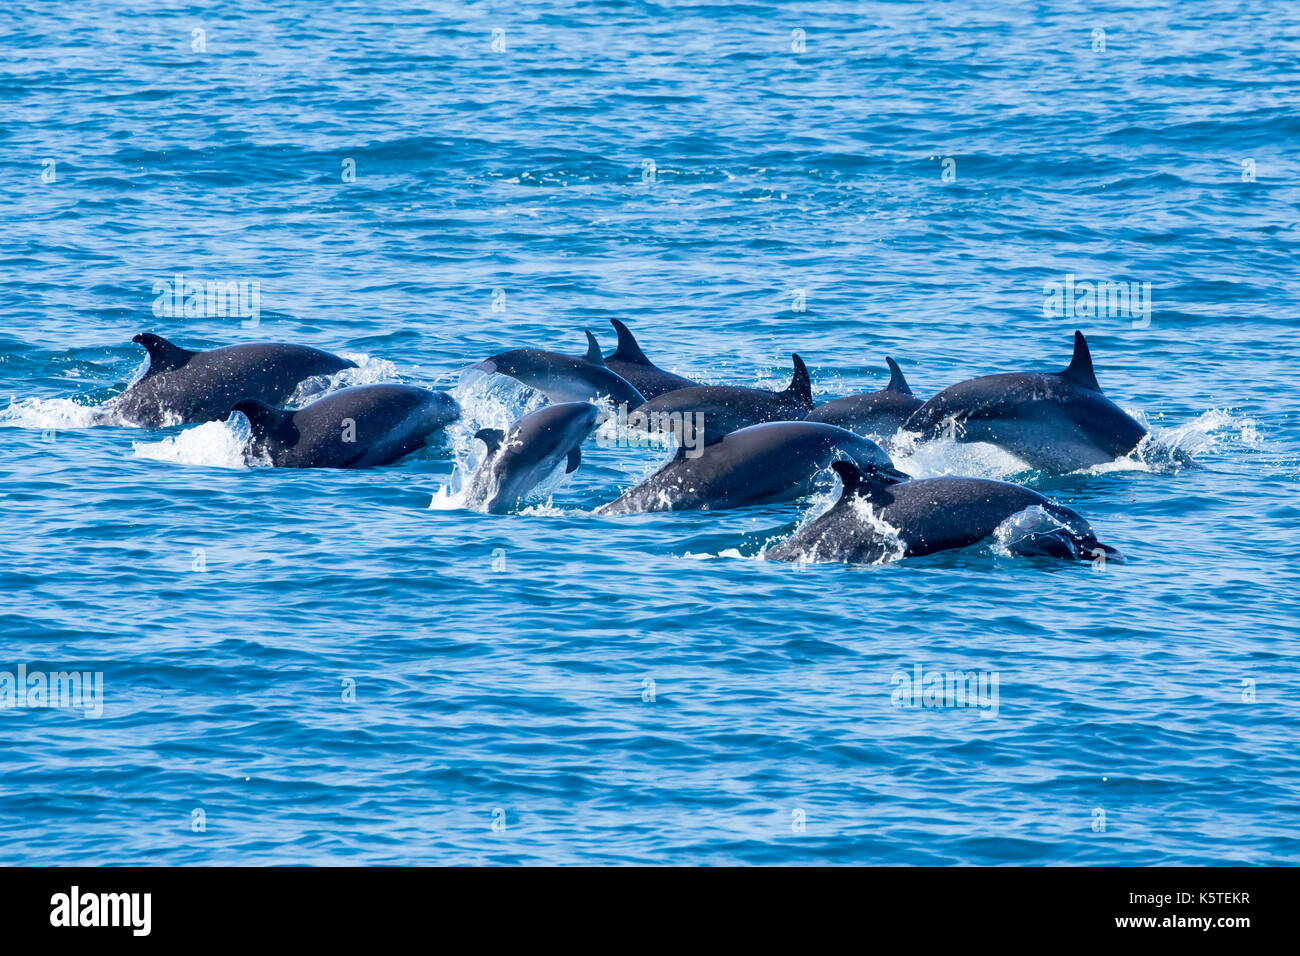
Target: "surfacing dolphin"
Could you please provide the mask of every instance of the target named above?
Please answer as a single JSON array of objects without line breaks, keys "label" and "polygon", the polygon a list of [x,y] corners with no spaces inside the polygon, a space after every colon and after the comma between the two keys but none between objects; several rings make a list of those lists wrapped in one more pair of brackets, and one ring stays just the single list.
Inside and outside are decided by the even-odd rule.
[{"label": "surfacing dolphin", "polygon": [[945,477],[897,482],[883,475],[868,473],[851,461],[836,461],[832,465],[844,484],[840,499],[826,512],[764,553],[766,559],[778,561],[825,561],[871,563],[966,547],[996,535],[1012,553],[1082,560],[1119,559],[1119,551],[1100,543],[1088,523],[1071,509],[1055,503],[1035,491],[1007,482],[965,477]]},{"label": "surfacing dolphin", "polygon": [[646,431],[677,431],[683,423],[697,435],[702,427],[704,444],[712,443],[728,433],[761,423],[802,420],[813,407],[810,378],[806,366],[797,353],[792,358],[794,369],[791,384],[784,390],[776,392],[753,388],[732,386],[700,385],[674,390],[645,403],[639,410],[642,418],[636,419]]},{"label": "surfacing dolphin", "polygon": [[850,458],[866,473],[883,475],[892,480],[904,480],[908,477],[894,469],[889,456],[872,441],[835,426],[804,422],[776,422],[756,425],[734,431],[702,449],[698,457],[687,457],[684,447],[665,467],[615,500],[599,507],[595,513],[609,515],[698,509],[717,510],[794,500],[814,492],[818,477],[834,460]]},{"label": "surfacing dolphin", "polygon": [[630,383],[648,400],[670,391],[696,386],[698,383],[658,368],[644,354],[635,338],[625,324],[617,319],[610,319],[618,338],[616,351],[605,357],[605,365]]},{"label": "surfacing dolphin", "polygon": [[1073,359],[1068,367],[1060,373],[1014,373],[983,376],[955,384],[935,395],[914,412],[903,427],[926,438],[936,437],[952,426],[955,439],[964,442],[988,442],[1008,450],[1037,469],[1053,472],[1068,472],[1110,461],[1130,453],[1147,433],[1141,425],[1103,395],[1096,378],[1087,342],[1082,333],[1076,330]]},{"label": "surfacing dolphin", "polygon": [[509,376],[542,393],[552,402],[588,402],[608,398],[615,406],[626,405],[629,409],[641,406],[646,399],[635,387],[607,367],[599,345],[587,330],[588,350],[583,358],[535,349],[514,349],[493,356],[474,365],[473,369]]},{"label": "surfacing dolphin", "polygon": [[892,357],[886,357],[891,374],[887,387],[874,392],[847,396],[816,407],[804,420],[821,422],[842,427],[861,435],[883,437],[892,435],[924,402],[915,397],[898,365]]},{"label": "surfacing dolphin", "polygon": [[489,428],[479,430],[474,436],[486,445],[489,453],[471,478],[465,497],[466,507],[486,513],[501,513],[519,505],[530,490],[550,474],[560,461],[567,461],[566,473],[572,473],[580,464],[580,446],[596,423],[601,410],[587,402],[548,405],[519,419],[506,431]]},{"label": "surfacing dolphin", "polygon": [[268,459],[275,467],[316,468],[358,468],[389,464],[422,447],[433,433],[459,418],[460,408],[449,394],[406,385],[380,384],[348,387],[325,396],[297,411],[277,409],[257,401],[243,400],[232,407],[249,419],[252,435],[245,455],[251,461]]},{"label": "surfacing dolphin", "polygon": [[274,405],[288,400],[301,382],[316,376],[329,376],[347,368],[356,368],[355,362],[306,346],[276,343],[243,344],[204,351],[186,350],[153,333],[139,333],[132,340],[148,351],[150,364],[144,376],[105,406],[131,424],[147,426],[194,423],[224,419],[236,403],[247,399]]}]

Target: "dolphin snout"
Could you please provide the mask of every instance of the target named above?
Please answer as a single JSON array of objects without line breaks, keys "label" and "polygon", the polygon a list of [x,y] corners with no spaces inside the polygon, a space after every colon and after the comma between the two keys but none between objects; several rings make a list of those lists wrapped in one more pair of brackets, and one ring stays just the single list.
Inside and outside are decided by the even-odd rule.
[{"label": "dolphin snout", "polygon": [[1085,545],[1081,558],[1095,560],[1101,558],[1106,561],[1112,561],[1124,564],[1125,560],[1123,554],[1117,549],[1095,540],[1089,545]]}]

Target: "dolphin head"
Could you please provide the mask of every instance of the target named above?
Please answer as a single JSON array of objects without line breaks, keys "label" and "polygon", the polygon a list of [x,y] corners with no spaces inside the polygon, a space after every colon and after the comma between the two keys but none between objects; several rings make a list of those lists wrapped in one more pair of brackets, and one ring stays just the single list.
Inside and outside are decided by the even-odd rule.
[{"label": "dolphin head", "polygon": [[573,472],[580,463],[580,446],[597,422],[601,410],[589,402],[572,402],[546,406],[520,419],[506,433],[496,429],[482,429],[476,435],[488,448],[488,456],[472,478],[469,499],[491,513],[505,510],[520,502],[529,491],[550,474],[561,460],[567,461],[565,472]]},{"label": "dolphin head", "polygon": [[1088,561],[1102,566],[1108,561],[1123,561],[1123,555],[1116,549],[1100,542],[1090,524],[1076,512],[1066,506],[1050,503],[1027,509],[1009,517],[999,529],[999,535],[1005,542],[1009,551],[1024,556],[1045,556],[1068,560]]}]

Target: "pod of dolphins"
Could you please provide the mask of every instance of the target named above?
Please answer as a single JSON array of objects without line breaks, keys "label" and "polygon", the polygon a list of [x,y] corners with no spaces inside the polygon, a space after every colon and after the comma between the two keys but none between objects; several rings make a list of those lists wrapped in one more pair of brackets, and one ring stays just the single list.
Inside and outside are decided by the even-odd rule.
[{"label": "pod of dolphins", "polygon": [[[841,497],[829,510],[762,554],[771,561],[873,562],[965,547],[997,536],[1012,553],[1084,560],[1118,557],[1078,513],[1016,483],[966,477],[913,478],[898,470],[878,442],[902,429],[926,439],[946,435],[960,442],[985,442],[1003,448],[1042,471],[1062,473],[1110,461],[1132,452],[1147,432],[1101,392],[1085,337],[1076,330],[1072,360],[1063,371],[988,375],[956,383],[925,401],[914,395],[894,358],[886,358],[891,376],[886,388],[815,405],[808,369],[796,353],[790,386],[778,391],[698,383],[655,367],[624,323],[613,319],[618,348],[607,357],[590,331],[583,357],[530,348],[506,350],[471,367],[512,378],[543,394],[549,403],[503,429],[482,429],[475,434],[488,453],[465,487],[465,506],[489,514],[518,509],[530,491],[562,464],[569,473],[581,465],[580,447],[603,417],[597,402],[613,405],[627,428],[677,437],[677,455],[657,472],[595,511],[602,515],[734,508],[800,499],[814,492],[819,476],[832,468],[842,483]],[[295,410],[282,408],[303,382],[356,367],[351,361],[314,348],[282,343],[245,344],[202,351],[186,350],[151,332],[133,337],[150,355],[146,373],[107,405],[125,422],[148,427],[221,420],[239,412],[250,424],[247,458],[281,467],[367,467],[388,464],[418,449],[461,414],[451,394],[406,385],[382,384],[344,387]]]}]

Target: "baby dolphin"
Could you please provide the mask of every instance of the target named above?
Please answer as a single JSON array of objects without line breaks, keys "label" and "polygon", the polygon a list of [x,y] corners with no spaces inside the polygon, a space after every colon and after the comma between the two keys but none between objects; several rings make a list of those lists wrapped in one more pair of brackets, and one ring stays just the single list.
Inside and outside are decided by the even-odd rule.
[{"label": "baby dolphin", "polygon": [[204,351],[185,350],[154,333],[138,333],[132,341],[145,347],[149,355],[149,366],[144,376],[107,404],[110,409],[132,424],[155,426],[213,421],[225,418],[236,403],[245,399],[275,404],[287,401],[301,382],[316,376],[327,376],[357,365],[350,361],[311,347],[276,343],[243,344]]},{"label": "baby dolphin", "polygon": [[676,457],[656,473],[615,500],[596,509],[596,513],[607,515],[699,509],[718,510],[793,500],[813,493],[818,476],[833,461],[850,457],[865,473],[882,475],[889,480],[904,480],[909,477],[895,470],[887,454],[872,441],[835,426],[804,422],[776,422],[756,425],[734,431],[702,449],[698,457],[687,457],[684,445]]},{"label": "baby dolphin", "polygon": [[832,466],[844,482],[841,497],[827,512],[766,551],[764,558],[779,561],[831,561],[869,563],[966,547],[996,534],[1013,553],[1083,560],[1119,558],[1119,551],[1100,543],[1088,523],[1073,510],[1055,503],[1035,491],[1008,482],[962,477],[944,477],[896,482],[887,477],[863,471],[855,462],[836,461]]},{"label": "baby dolphin", "polygon": [[268,456],[273,466],[304,468],[318,467],[351,468],[387,465],[424,446],[434,432],[459,418],[460,408],[450,394],[399,384],[375,384],[340,389],[296,411],[276,409],[258,401],[244,400],[231,409],[247,416],[253,433],[247,454],[249,461]]},{"label": "baby dolphin", "polygon": [[605,365],[630,383],[648,400],[670,391],[696,386],[698,383],[665,371],[654,365],[645,355],[627,326],[618,319],[610,319],[619,339],[615,352],[605,357]]},{"label": "baby dolphin", "polygon": [[600,413],[596,406],[586,402],[549,405],[522,417],[506,431],[488,428],[479,430],[475,436],[487,446],[488,456],[472,476],[465,498],[466,506],[485,513],[501,513],[519,505],[529,491],[550,474],[561,460],[567,460],[566,473],[572,473],[580,464],[580,446],[594,426]]},{"label": "baby dolphin", "polygon": [[640,391],[606,366],[600,347],[591,333],[587,330],[588,350],[583,358],[535,349],[515,349],[493,356],[474,365],[473,369],[509,376],[542,393],[552,402],[585,402],[608,398],[615,404],[636,408],[646,400]]},{"label": "baby dolphin", "polygon": [[891,374],[890,381],[884,389],[869,393],[853,395],[828,402],[814,409],[805,419],[840,426],[861,435],[874,436],[890,436],[924,403],[915,397],[898,365],[892,357],[886,357]]},{"label": "baby dolphin", "polygon": [[640,418],[631,418],[649,431],[693,429],[697,439],[702,428],[704,444],[712,443],[728,433],[761,423],[802,420],[813,408],[810,379],[806,366],[797,353],[792,358],[794,369],[791,384],[784,390],[775,392],[747,387],[699,385],[667,392],[645,403],[639,410]]},{"label": "baby dolphin", "polygon": [[952,385],[925,402],[903,425],[906,430],[920,433],[923,438],[937,437],[955,422],[954,436],[961,442],[988,442],[1008,450],[1037,469],[1059,473],[1077,470],[1119,458],[1131,452],[1147,433],[1141,425],[1103,395],[1096,379],[1088,345],[1082,333],[1076,330],[1073,359],[1068,367],[1060,373],[1013,373],[982,376]]}]

